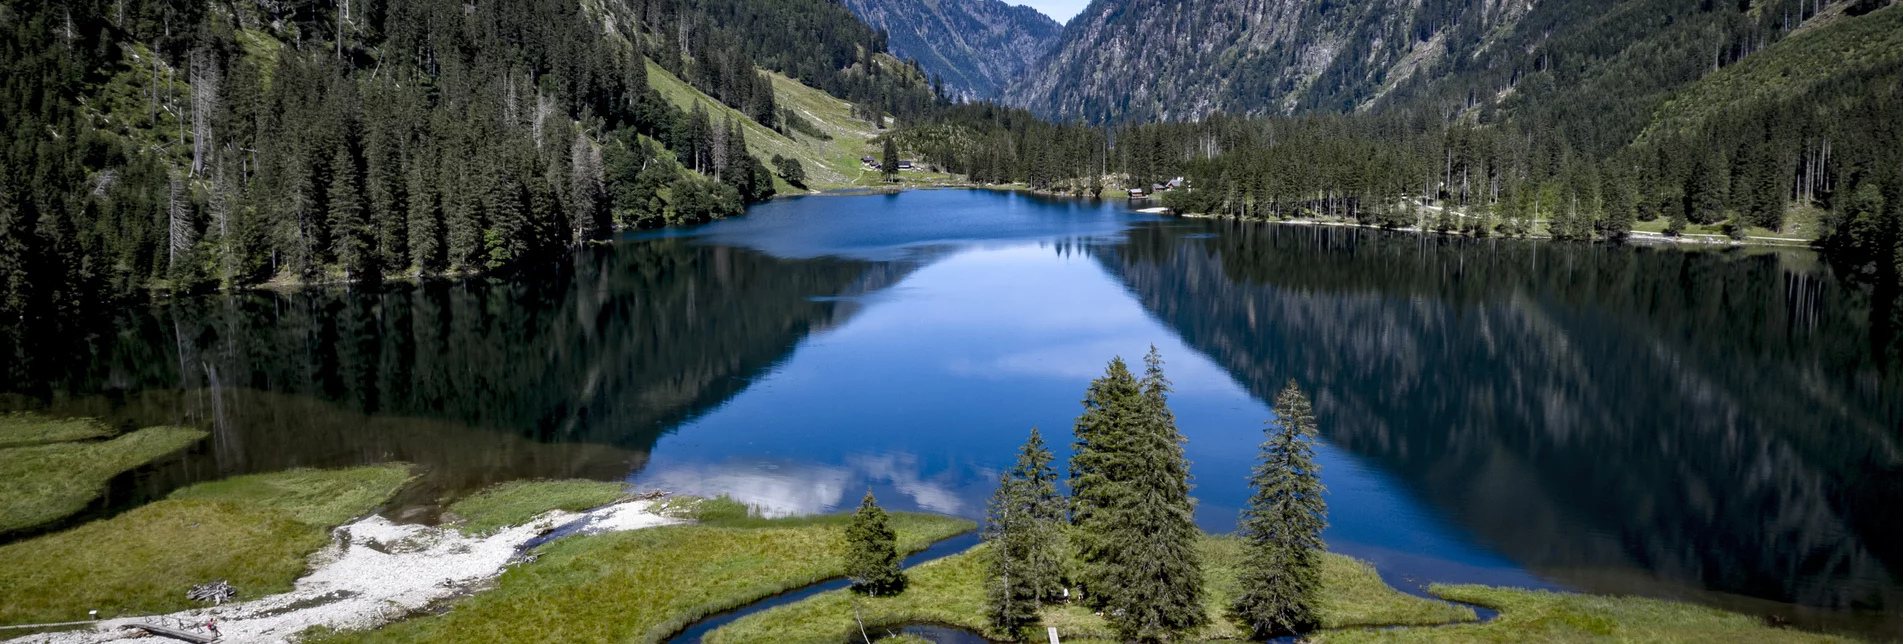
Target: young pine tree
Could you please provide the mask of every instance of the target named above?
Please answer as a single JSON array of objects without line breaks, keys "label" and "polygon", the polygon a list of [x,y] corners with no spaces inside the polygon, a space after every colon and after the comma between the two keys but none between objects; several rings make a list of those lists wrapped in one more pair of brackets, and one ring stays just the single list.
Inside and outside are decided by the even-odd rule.
[{"label": "young pine tree", "polygon": [[1084,568],[1081,572],[1089,597],[1126,641],[1164,641],[1207,622],[1202,605],[1202,574],[1188,469],[1181,435],[1167,406],[1169,384],[1154,346],[1146,357],[1146,375],[1140,382],[1131,375],[1120,358],[1111,362],[1105,376],[1093,382],[1077,425],[1078,444],[1072,461],[1073,519],[1078,525],[1079,552]]},{"label": "young pine tree", "polygon": [[1062,593],[1064,538],[1062,530],[1063,502],[1057,491],[1053,458],[1035,428],[1021,451],[1016,466],[1001,475],[998,487],[989,503],[984,537],[991,550],[987,583],[987,612],[992,625],[1000,632],[1018,634],[1037,621],[1039,604],[1057,599]]},{"label": "young pine tree", "polygon": [[895,594],[903,590],[906,580],[896,548],[896,536],[888,521],[888,514],[878,506],[872,493],[868,491],[846,532],[847,544],[847,575],[852,581],[854,590],[870,595]]},{"label": "young pine tree", "polygon": [[1278,396],[1274,412],[1278,420],[1270,424],[1251,483],[1254,492],[1238,523],[1246,545],[1245,561],[1237,580],[1239,592],[1231,608],[1234,615],[1257,639],[1265,639],[1312,629],[1318,623],[1315,610],[1320,583],[1320,569],[1324,548],[1320,533],[1326,525],[1326,505],[1314,456],[1315,422],[1310,403],[1292,379]]}]

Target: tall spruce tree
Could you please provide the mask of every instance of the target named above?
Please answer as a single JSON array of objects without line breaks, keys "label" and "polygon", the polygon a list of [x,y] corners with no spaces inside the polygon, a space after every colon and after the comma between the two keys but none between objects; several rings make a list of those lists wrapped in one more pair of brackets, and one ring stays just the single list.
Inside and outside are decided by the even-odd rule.
[{"label": "tall spruce tree", "polygon": [[1326,504],[1312,445],[1316,435],[1315,421],[1309,401],[1292,379],[1278,396],[1274,411],[1278,420],[1270,423],[1251,482],[1254,492],[1238,523],[1246,545],[1244,564],[1238,576],[1239,592],[1231,607],[1234,617],[1257,638],[1272,638],[1312,629],[1318,622],[1315,608],[1320,588],[1320,567],[1325,546],[1320,535],[1326,524]]},{"label": "tall spruce tree", "polygon": [[984,539],[991,548],[987,584],[987,613],[992,626],[1001,632],[1019,634],[1037,620],[1039,605],[1061,597],[1065,546],[1062,528],[1063,500],[1058,493],[1052,456],[1035,427],[1012,469],[1000,475],[999,485],[988,505]]},{"label": "tall spruce tree", "polygon": [[1183,438],[1166,403],[1171,384],[1163,374],[1161,357],[1153,346],[1146,358],[1146,376],[1139,382],[1119,358],[1112,361],[1103,377],[1093,382],[1076,426],[1078,442],[1072,462],[1073,521],[1077,523],[1082,580],[1090,599],[1125,640],[1148,642],[1170,640],[1208,621],[1202,605],[1202,574],[1187,461],[1182,448]]},{"label": "tall spruce tree", "polygon": [[892,137],[888,135],[884,142],[881,163],[882,174],[887,182],[896,181],[899,173],[899,159],[896,145]]},{"label": "tall spruce tree", "polygon": [[847,575],[856,591],[871,595],[894,594],[903,590],[906,579],[896,547],[896,534],[890,526],[887,513],[879,506],[869,489],[846,532],[847,544]]},{"label": "tall spruce tree", "polygon": [[1080,560],[1078,579],[1091,603],[1100,606],[1113,591],[1105,578],[1105,569],[1116,550],[1111,540],[1118,502],[1128,496],[1127,483],[1122,476],[1133,467],[1130,445],[1139,431],[1142,393],[1135,378],[1119,356],[1109,363],[1103,376],[1093,380],[1083,401],[1084,411],[1074,422],[1073,454],[1069,462],[1070,505],[1076,549]]}]

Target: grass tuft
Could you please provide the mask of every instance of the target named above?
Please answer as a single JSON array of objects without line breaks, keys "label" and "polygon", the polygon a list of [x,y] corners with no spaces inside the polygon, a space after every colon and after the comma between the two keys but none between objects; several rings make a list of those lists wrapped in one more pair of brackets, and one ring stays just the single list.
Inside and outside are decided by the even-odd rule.
[{"label": "grass tuft", "polygon": [[[0,532],[8,532],[51,522],[78,512],[104,493],[105,486],[112,477],[190,445],[207,435],[202,431],[175,427],[154,427],[123,435],[108,441],[57,443],[0,449]],[[35,435],[79,435],[81,428],[66,427],[40,430]]]},{"label": "grass tuft", "polygon": [[106,520],[0,547],[0,598],[0,624],[41,623],[85,619],[88,610],[98,609],[102,618],[176,611],[191,607],[184,594],[194,584],[225,578],[247,599],[290,590],[293,581],[306,570],[306,557],[329,542],[328,528],[377,507],[410,478],[406,465],[395,464],[339,470],[298,470],[236,478],[182,489],[168,498]]},{"label": "grass tuft", "polygon": [[493,486],[449,506],[448,510],[462,520],[459,530],[466,534],[486,533],[505,526],[518,525],[552,510],[583,511],[614,502],[626,496],[627,487],[624,483],[583,480],[560,480],[556,481],[514,481]]}]

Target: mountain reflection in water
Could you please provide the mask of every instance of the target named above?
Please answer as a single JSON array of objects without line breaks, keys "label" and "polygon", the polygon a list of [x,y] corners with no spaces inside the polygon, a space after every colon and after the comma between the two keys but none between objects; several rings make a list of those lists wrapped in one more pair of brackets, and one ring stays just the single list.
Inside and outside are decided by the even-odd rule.
[{"label": "mountain reflection in water", "polygon": [[526,478],[596,478],[697,494],[728,494],[776,515],[840,510],[871,488],[888,507],[975,516],[1031,426],[1040,426],[1063,459],[1083,388],[1112,354],[1133,358],[1155,343],[1167,360],[1205,529],[1232,530],[1272,393],[1291,377],[1312,392],[1326,443],[1318,452],[1331,502],[1330,547],[1376,562],[1391,582],[1443,581],[1558,586],[1696,600],[1813,625],[1903,637],[1903,407],[1895,295],[1843,280],[1813,254],[1426,238],[1365,230],[1140,217],[1119,203],[1064,201],[978,191],[925,191],[888,195],[780,200],[696,230],[640,234],[576,254],[571,263],[502,279],[177,297],[4,337],[0,407],[99,417],[124,427],[183,422],[214,433],[189,453],[122,476],[88,517],[118,512],[192,482],[251,472],[395,461],[417,463],[422,477],[388,512],[427,521],[443,503],[495,482]]},{"label": "mountain reflection in water", "polygon": [[1586,590],[1680,597],[1822,621],[1862,612],[1854,621],[1895,633],[1903,600],[1896,571],[1903,570],[1903,438],[1895,338],[1865,290],[1827,279],[1807,253],[1750,253],[1435,239],[1357,230],[1221,223],[1215,236],[1185,234],[1205,227],[1146,227],[1100,258],[1157,316],[1264,399],[1291,377],[1314,389],[1316,413],[1327,441],[1376,462],[1495,550],[1540,574]]}]

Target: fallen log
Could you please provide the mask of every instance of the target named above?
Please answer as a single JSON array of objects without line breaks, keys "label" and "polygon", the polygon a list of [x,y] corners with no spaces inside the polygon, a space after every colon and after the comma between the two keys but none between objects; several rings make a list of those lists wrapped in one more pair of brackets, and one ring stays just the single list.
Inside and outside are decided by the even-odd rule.
[{"label": "fallen log", "polygon": [[154,635],[176,639],[197,644],[208,644],[217,641],[217,637],[210,637],[166,627],[142,623],[135,623],[130,626],[149,632]]}]

